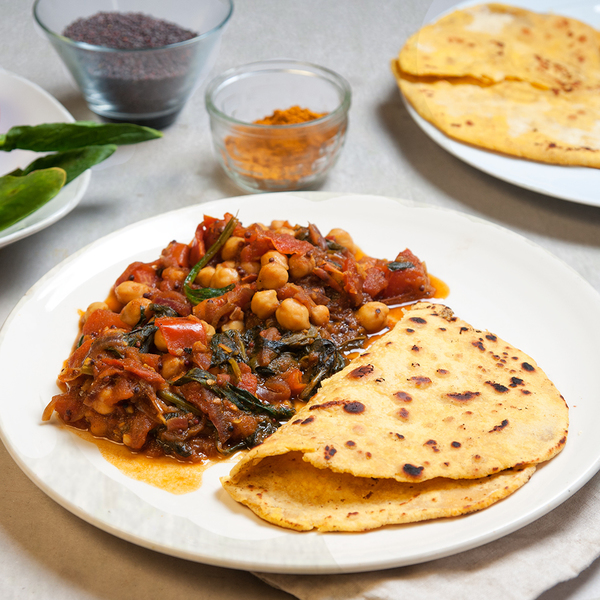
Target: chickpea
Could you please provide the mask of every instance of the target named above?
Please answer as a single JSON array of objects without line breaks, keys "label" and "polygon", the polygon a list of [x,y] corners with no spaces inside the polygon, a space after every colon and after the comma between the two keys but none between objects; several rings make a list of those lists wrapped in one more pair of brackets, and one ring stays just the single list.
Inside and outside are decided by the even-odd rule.
[{"label": "chickpea", "polygon": [[240,269],[246,273],[247,275],[256,274],[260,271],[261,265],[258,261],[245,261],[240,264]]},{"label": "chickpea", "polygon": [[221,331],[233,330],[242,331],[245,329],[244,322],[243,320],[233,320],[226,323],[221,326]]},{"label": "chickpea", "polygon": [[168,352],[168,348],[167,346],[166,339],[159,328],[154,335],[154,343],[157,349],[161,352]]},{"label": "chickpea", "polygon": [[127,303],[120,313],[120,317],[123,322],[131,326],[136,325],[140,320],[142,313],[142,307],[145,308],[151,304],[150,300],[146,298],[138,298]]},{"label": "chickpea", "polygon": [[285,270],[289,268],[287,256],[275,250],[270,251],[262,255],[261,260],[261,266],[271,263],[275,263],[279,264],[285,268]]},{"label": "chickpea", "polygon": [[195,283],[197,283],[203,287],[210,287],[211,279],[215,272],[215,268],[211,266],[208,266],[201,269],[197,275],[195,279]]},{"label": "chickpea", "polygon": [[295,230],[290,227],[282,227],[278,229],[278,233],[283,233],[291,235],[293,237],[295,237]]},{"label": "chickpea", "polygon": [[281,220],[272,220],[270,227],[273,230],[278,230],[284,227],[286,227],[287,223],[287,221]]},{"label": "chickpea", "polygon": [[115,289],[115,294],[120,303],[124,305],[135,299],[142,298],[144,294],[150,292],[150,287],[145,284],[127,280],[118,285]]},{"label": "chickpea", "polygon": [[207,343],[210,343],[210,341],[215,334],[216,332],[215,328],[210,324],[204,320],[200,320],[203,326],[207,336]]},{"label": "chickpea", "polygon": [[112,413],[114,410],[114,404],[109,404],[112,400],[113,393],[111,389],[107,387],[101,389],[97,396],[92,403],[92,408],[102,415],[106,415]]},{"label": "chickpea", "polygon": [[282,301],[279,307],[276,311],[276,318],[279,324],[284,328],[293,331],[297,331],[310,328],[309,313],[308,308],[293,298],[287,298]]},{"label": "chickpea", "polygon": [[306,255],[300,255],[294,254],[289,259],[289,269],[291,278],[295,280],[304,277],[312,272],[316,265],[315,260],[312,256]]},{"label": "chickpea", "polygon": [[261,268],[258,276],[257,285],[258,289],[278,289],[287,283],[288,279],[288,271],[281,265],[277,263],[268,263]]},{"label": "chickpea", "polygon": [[368,333],[373,333],[382,329],[386,324],[389,311],[388,306],[380,302],[367,302],[358,310],[357,315],[360,324],[365,328]]},{"label": "chickpea", "polygon": [[105,420],[98,420],[96,421],[92,421],[89,426],[89,430],[91,434],[97,437],[107,437],[107,426]]},{"label": "chickpea", "polygon": [[216,269],[210,281],[210,287],[217,288],[221,288],[239,282],[239,275],[236,269],[219,264]]},{"label": "chickpea", "polygon": [[92,402],[92,408],[97,412],[102,415],[106,415],[111,414],[114,410],[114,405],[109,405],[105,403],[101,400],[96,400]]},{"label": "chickpea", "polygon": [[97,310],[106,310],[110,308],[106,302],[92,302],[88,307],[85,312],[82,316],[82,324],[86,322],[90,315]]},{"label": "chickpea", "polygon": [[328,233],[326,237],[333,238],[336,243],[348,249],[354,254],[356,253],[357,249],[356,245],[348,232],[340,228],[334,228]]},{"label": "chickpea", "polygon": [[316,305],[310,309],[310,322],[317,326],[322,326],[328,323],[330,318],[330,312],[327,306],[323,305]]},{"label": "chickpea", "polygon": [[166,280],[183,283],[187,275],[184,270],[173,267],[166,267],[162,272],[162,278]]},{"label": "chickpea", "polygon": [[162,376],[166,379],[172,379],[181,373],[184,369],[184,361],[180,358],[175,356],[167,355],[162,358],[160,371]]},{"label": "chickpea", "polygon": [[231,260],[236,258],[241,250],[245,243],[244,238],[237,236],[232,236],[227,239],[221,250],[221,256],[223,260]]},{"label": "chickpea", "polygon": [[265,319],[272,315],[276,311],[279,306],[279,302],[276,291],[273,288],[268,290],[259,291],[254,294],[251,303],[251,309],[253,313],[261,319]]}]

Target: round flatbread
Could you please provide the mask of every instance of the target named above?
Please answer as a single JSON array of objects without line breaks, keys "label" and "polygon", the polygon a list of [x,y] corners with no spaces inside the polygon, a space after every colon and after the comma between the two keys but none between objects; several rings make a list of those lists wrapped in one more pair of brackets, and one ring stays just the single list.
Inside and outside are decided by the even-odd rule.
[{"label": "round flatbread", "polygon": [[489,477],[471,480],[452,480],[440,478],[421,483],[402,483],[388,479],[360,478],[318,469],[302,460],[301,453],[292,453],[270,457],[261,461],[248,477],[242,477],[234,484],[225,481],[224,486],[234,499],[248,506],[259,516],[270,523],[301,531],[316,529],[320,531],[365,531],[391,524],[402,524],[439,518],[459,516],[483,509],[506,497],[527,482],[535,470],[534,466],[508,470]]},{"label": "round flatbread", "polygon": [[600,32],[581,21],[556,14],[543,14],[503,4],[492,3],[474,6],[455,11],[424,27],[410,37],[398,55],[399,70],[412,76],[457,77],[472,77],[484,83],[497,83],[508,80],[528,82],[539,88],[570,91],[585,84],[596,83],[600,80]]},{"label": "round flatbread", "polygon": [[444,80],[424,81],[411,79],[398,75],[398,84],[404,96],[421,116],[436,126],[449,137],[477,146],[519,157],[552,164],[586,166],[600,169],[600,128],[597,117],[600,111],[600,88],[586,88],[566,94],[556,94],[536,88],[525,82],[505,81],[489,87],[465,82],[459,84]]},{"label": "round flatbread", "polygon": [[[406,502],[410,495],[443,490],[444,498],[454,488],[476,489],[482,483],[468,480],[481,480],[513,468],[519,469],[551,459],[565,446],[568,427],[568,407],[560,393],[533,359],[492,333],[475,329],[441,304],[418,303],[402,317],[394,329],[375,342],[347,367],[323,383],[320,390],[295,418],[242,458],[222,484],[232,496],[261,514],[272,513],[277,502],[289,504],[290,494],[298,499],[316,485],[311,497],[322,492],[326,498],[339,488],[356,502],[371,491],[373,479],[383,481],[375,486],[384,503],[396,493],[398,502]],[[381,523],[421,520],[416,514],[384,508]],[[493,485],[488,499],[504,497]],[[269,498],[269,508],[258,508],[260,497]],[[305,475],[297,475],[290,464],[291,457]],[[428,482],[424,488],[398,485]],[[322,510],[332,512],[331,502]]]},{"label": "round flatbread", "polygon": [[587,166],[600,169],[600,128],[597,123],[600,92],[600,32],[585,23],[558,15],[538,13],[498,4],[487,4],[456,11],[421,29],[409,39],[391,66],[402,93],[418,114],[452,138],[494,151],[551,164]]}]

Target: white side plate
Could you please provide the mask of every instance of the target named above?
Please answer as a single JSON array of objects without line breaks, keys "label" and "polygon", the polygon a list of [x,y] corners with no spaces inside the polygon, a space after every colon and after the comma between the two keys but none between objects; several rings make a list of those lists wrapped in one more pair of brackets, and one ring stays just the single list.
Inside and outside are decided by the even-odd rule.
[{"label": "white side plate", "polygon": [[[12,126],[59,122],[73,122],[74,118],[57,100],[40,87],[25,79],[6,71],[0,70],[0,133],[6,133]],[[37,211],[10,227],[0,232],[0,248],[42,230],[68,214],[81,200],[89,184],[92,173],[88,170],[63,188],[55,197]],[[17,168],[22,168],[41,155],[30,151],[14,150],[9,153],[0,152],[0,176],[8,173]]]},{"label": "white side plate", "polygon": [[[495,177],[529,190],[566,200],[597,206],[600,206],[600,169],[546,164],[503,155],[464,144],[449,137],[423,118],[405,101],[409,113],[422,130],[435,142],[450,153],[472,166]],[[568,3],[563,0],[518,0],[510,4],[543,13],[552,12],[581,20],[596,28],[600,28],[600,5],[597,1],[585,0],[575,3]],[[452,7],[448,12],[476,4],[482,4],[481,0],[470,0]],[[438,20],[439,15],[432,20]]]}]

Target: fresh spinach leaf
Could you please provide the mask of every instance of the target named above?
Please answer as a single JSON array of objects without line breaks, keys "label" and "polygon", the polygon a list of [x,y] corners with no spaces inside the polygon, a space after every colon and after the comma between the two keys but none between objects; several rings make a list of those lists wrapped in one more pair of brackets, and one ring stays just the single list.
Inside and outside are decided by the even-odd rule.
[{"label": "fresh spinach leaf", "polygon": [[32,172],[22,177],[9,175],[0,177],[0,231],[6,229],[36,211],[57,195],[65,183],[66,179],[66,172],[59,168],[51,168]]},{"label": "fresh spinach leaf", "polygon": [[6,134],[0,134],[0,150],[8,152],[17,149],[29,150],[39,152],[61,152],[91,146],[112,144],[119,145],[133,144],[162,137],[162,132],[146,127],[127,123],[122,124],[112,123],[98,123],[91,121],[78,121],[73,123],[48,123],[32,126],[24,125],[12,127]]}]

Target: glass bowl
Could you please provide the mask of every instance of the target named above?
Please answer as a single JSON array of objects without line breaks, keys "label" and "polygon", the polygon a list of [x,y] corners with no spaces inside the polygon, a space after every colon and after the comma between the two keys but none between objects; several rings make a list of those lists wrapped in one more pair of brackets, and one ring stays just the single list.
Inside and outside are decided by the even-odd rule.
[{"label": "glass bowl", "polygon": [[[230,178],[243,190],[253,192],[297,190],[310,188],[320,183],[336,162],[344,143],[348,124],[348,113],[351,101],[351,91],[348,82],[334,71],[309,63],[280,59],[253,63],[228,70],[210,82],[207,88],[205,99],[210,118],[212,137],[217,159]],[[303,122],[287,124],[270,124],[274,119],[268,119],[280,111],[291,112],[311,111],[317,118]],[[256,122],[267,119],[268,124]]]},{"label": "glass bowl", "polygon": [[[212,67],[218,51],[222,32],[232,13],[233,7],[232,0],[105,0],[36,0],[33,10],[35,21],[41,27],[77,83],[90,109],[105,120],[136,123],[161,128],[171,124],[196,88]],[[198,34],[188,40],[153,48],[119,49],[75,41],[62,35],[66,27],[79,19],[86,19],[100,12],[115,13],[140,13],[177,25]]]}]

